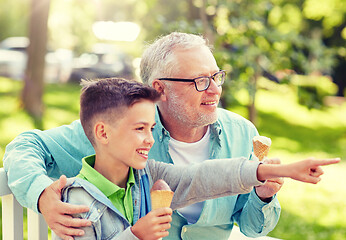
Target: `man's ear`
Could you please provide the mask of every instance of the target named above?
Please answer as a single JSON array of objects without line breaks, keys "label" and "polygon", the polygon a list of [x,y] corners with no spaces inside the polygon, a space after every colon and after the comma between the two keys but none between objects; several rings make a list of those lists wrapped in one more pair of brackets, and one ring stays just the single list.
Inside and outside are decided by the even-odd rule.
[{"label": "man's ear", "polygon": [[95,139],[96,141],[101,143],[103,144],[107,144],[108,142],[107,132],[106,129],[107,129],[105,123],[103,122],[98,122],[94,125],[94,129]]},{"label": "man's ear", "polygon": [[162,81],[155,79],[152,83],[152,87],[155,88],[157,92],[161,93],[161,101],[166,101],[167,96],[166,95],[166,88]]}]

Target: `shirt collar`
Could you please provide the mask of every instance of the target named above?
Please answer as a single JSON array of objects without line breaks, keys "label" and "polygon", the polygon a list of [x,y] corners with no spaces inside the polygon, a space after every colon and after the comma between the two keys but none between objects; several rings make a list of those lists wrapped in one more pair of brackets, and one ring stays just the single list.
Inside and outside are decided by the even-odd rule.
[{"label": "shirt collar", "polygon": [[[95,163],[95,155],[91,155],[82,159],[82,168],[80,172],[81,177],[85,179],[97,187],[104,194],[108,197],[120,190],[123,189],[118,186],[110,181],[101,174],[94,169],[93,167]],[[129,172],[127,184],[127,188],[130,188],[133,184],[134,186],[135,180],[134,175],[132,167],[129,167]]]},{"label": "shirt collar", "polygon": [[156,105],[155,120],[156,124],[154,130],[159,135],[159,139],[161,143],[162,142],[164,138],[164,137],[168,137],[170,140],[170,135],[169,133],[162,124],[160,116],[160,112],[157,106]]}]

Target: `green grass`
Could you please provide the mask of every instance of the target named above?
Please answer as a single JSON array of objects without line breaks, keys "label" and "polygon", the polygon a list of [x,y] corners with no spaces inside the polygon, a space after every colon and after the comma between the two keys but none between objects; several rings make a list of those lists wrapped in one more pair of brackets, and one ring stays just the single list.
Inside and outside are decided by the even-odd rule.
[{"label": "green grass", "polygon": [[[270,236],[288,240],[346,240],[346,206],[345,202],[346,162],[346,104],[332,107],[322,110],[309,110],[298,104],[294,90],[288,86],[274,85],[258,92],[256,99],[256,106],[258,110],[258,120],[256,125],[261,135],[269,136],[273,142],[269,157],[279,157],[283,163],[287,163],[313,156],[317,158],[341,157],[344,161],[338,165],[324,167],[325,173],[322,177],[324,179],[317,185],[306,184],[287,179],[278,196],[282,208],[282,212],[279,223]],[[4,78],[0,78],[0,133],[0,166],[5,151],[5,147],[15,136],[24,131],[34,128],[34,124],[28,115],[19,108],[18,96],[22,87],[21,82],[14,82]],[[78,118],[79,102],[79,86],[66,84],[62,85],[47,85],[44,98],[46,108],[43,121],[46,129],[69,123]],[[246,117],[247,113],[245,106],[239,105],[228,108]],[[245,103],[247,99],[245,91],[239,91],[236,96],[240,103]]]},{"label": "green grass", "polygon": [[[2,161],[5,151],[6,145],[16,136],[22,132],[35,128],[33,120],[21,109],[19,98],[22,87],[22,82],[14,81],[8,80],[10,79],[0,77],[0,128],[1,132],[0,139],[0,166],[2,166]],[[80,86],[71,84],[65,84],[61,85],[57,84],[50,84],[45,86],[45,96],[44,94],[45,112],[43,118],[43,125],[44,129],[52,128],[64,124],[68,124],[79,118],[78,111],[79,113],[79,96]]]}]

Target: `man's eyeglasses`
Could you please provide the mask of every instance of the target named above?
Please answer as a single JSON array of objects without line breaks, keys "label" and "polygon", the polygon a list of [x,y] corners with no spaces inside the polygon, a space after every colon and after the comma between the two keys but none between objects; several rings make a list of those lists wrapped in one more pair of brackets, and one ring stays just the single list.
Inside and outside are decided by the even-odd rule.
[{"label": "man's eyeglasses", "polygon": [[219,70],[221,71],[217,72],[211,76],[203,76],[192,79],[174,78],[159,78],[158,80],[176,81],[183,82],[194,82],[196,90],[200,92],[203,91],[207,90],[209,88],[211,80],[214,80],[216,84],[218,87],[222,85],[224,83],[226,74],[227,73],[223,70]]}]

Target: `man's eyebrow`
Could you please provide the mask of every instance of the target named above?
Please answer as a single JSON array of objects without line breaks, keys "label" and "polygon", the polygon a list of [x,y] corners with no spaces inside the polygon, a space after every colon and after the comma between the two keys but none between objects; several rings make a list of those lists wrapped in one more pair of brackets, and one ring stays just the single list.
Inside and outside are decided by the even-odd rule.
[{"label": "man's eyebrow", "polygon": [[219,69],[215,71],[214,70],[212,74],[200,74],[196,77],[209,77],[222,70]]}]

